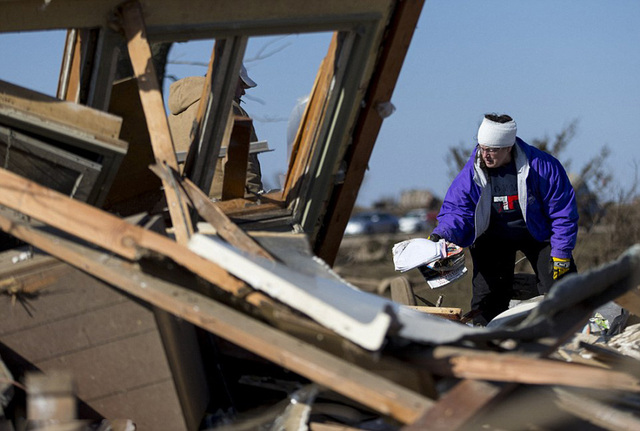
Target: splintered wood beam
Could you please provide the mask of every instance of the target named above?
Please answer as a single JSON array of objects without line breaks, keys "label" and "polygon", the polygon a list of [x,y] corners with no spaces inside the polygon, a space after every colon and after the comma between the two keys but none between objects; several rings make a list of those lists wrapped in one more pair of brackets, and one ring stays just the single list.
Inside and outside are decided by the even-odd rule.
[{"label": "splintered wood beam", "polygon": [[[136,1],[123,4],[119,10],[121,21],[127,40],[127,45],[135,76],[138,82],[140,98],[147,122],[151,142],[156,160],[159,164],[164,164],[177,171],[178,167],[177,159],[171,137],[161,92],[156,73],[153,65],[151,49],[147,39],[144,21],[140,4]],[[177,242],[185,245],[193,232],[193,226],[189,217],[187,204],[181,199],[174,183],[163,182],[166,199]]]},{"label": "splintered wood beam", "polygon": [[[165,166],[154,165],[149,168],[161,178],[169,176],[173,173],[175,181],[179,182],[181,192],[185,192],[185,198],[205,221],[212,225],[218,235],[234,247],[252,254],[272,260],[275,260],[268,252],[257,243],[253,239],[228,218],[226,214],[220,209],[216,203],[212,202],[204,192],[200,189],[190,180],[186,178],[177,178],[177,173],[173,172]],[[169,177],[164,179],[169,181]]]},{"label": "splintered wood beam", "polygon": [[283,190],[283,198],[288,204],[295,198],[307,168],[312,151],[316,144],[319,129],[324,115],[334,73],[338,42],[338,33],[335,31],[326,56],[323,60],[318,71],[307,105],[302,116],[292,148],[288,171]]},{"label": "splintered wood beam", "polygon": [[378,111],[379,103],[389,103],[425,0],[405,0],[396,4],[394,13],[389,24],[386,39],[376,70],[365,98],[366,104],[361,113],[354,130],[353,141],[345,157],[347,168],[343,184],[335,186],[330,199],[329,205],[314,246],[316,254],[329,264],[333,265],[349,218],[353,208],[367,168],[374,145],[382,124],[383,119]]},{"label": "splintered wood beam", "polygon": [[448,307],[422,306],[406,306],[415,310],[439,317],[451,320],[460,320],[462,313],[462,308]]},{"label": "splintered wood beam", "polygon": [[[194,254],[184,246],[164,236],[130,224],[123,220],[94,207],[73,199],[14,174],[4,169],[0,169],[0,204],[110,251],[130,260],[138,260],[150,251],[166,256],[210,282],[231,293],[240,296],[249,289],[246,284],[229,274],[217,265]],[[15,231],[16,227],[10,223],[0,224],[0,226],[6,232],[21,239],[20,232]],[[260,304],[264,301],[256,296],[256,304]],[[252,301],[254,297],[250,295],[246,301]]]},{"label": "splintered wood beam", "polygon": [[[310,344],[276,329],[199,293],[153,276],[153,271],[143,271],[135,264],[76,241],[68,239],[51,229],[43,229],[35,224],[0,208],[0,227],[35,245],[44,251],[144,301],[221,337],[278,365],[290,370],[381,413],[404,423],[412,423],[433,405],[433,401],[364,368],[359,367]],[[190,259],[198,259],[196,255],[190,253]]]},{"label": "splintered wood beam", "polygon": [[46,123],[51,123],[73,129],[77,129],[90,136],[94,136],[100,140],[104,140],[117,147],[117,151],[126,152],[126,144],[118,141],[123,120],[118,116],[71,102],[65,101],[22,87],[0,80],[0,116],[9,117],[11,112],[18,113],[23,121],[31,120]]},{"label": "splintered wood beam", "polygon": [[421,365],[437,374],[466,379],[545,385],[558,385],[594,389],[614,390],[640,392],[640,381],[629,373],[585,365],[541,358],[532,358],[501,353],[487,352],[441,346],[435,348],[429,358],[410,359],[417,366]]}]

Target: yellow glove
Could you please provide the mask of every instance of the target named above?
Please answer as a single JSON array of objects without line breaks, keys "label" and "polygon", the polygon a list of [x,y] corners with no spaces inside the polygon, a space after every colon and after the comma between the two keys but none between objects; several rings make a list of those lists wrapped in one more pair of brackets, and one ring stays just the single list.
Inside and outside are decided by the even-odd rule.
[{"label": "yellow glove", "polygon": [[553,265],[553,280],[557,280],[561,278],[569,271],[570,267],[570,258],[562,258],[552,257]]}]

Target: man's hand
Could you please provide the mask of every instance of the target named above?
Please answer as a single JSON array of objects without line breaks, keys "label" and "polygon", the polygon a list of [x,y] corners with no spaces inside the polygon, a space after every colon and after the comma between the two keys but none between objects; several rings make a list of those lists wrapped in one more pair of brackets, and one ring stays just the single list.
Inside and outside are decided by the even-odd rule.
[{"label": "man's hand", "polygon": [[570,268],[570,258],[562,258],[552,257],[553,265],[553,279],[558,280],[564,276],[568,272]]},{"label": "man's hand", "polygon": [[434,242],[438,242],[438,241],[443,238],[440,235],[433,233],[426,238]]}]

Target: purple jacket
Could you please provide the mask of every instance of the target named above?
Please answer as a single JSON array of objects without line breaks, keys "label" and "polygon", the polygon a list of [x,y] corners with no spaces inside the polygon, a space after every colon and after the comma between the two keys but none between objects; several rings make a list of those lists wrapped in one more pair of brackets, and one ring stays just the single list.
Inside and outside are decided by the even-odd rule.
[{"label": "purple jacket", "polygon": [[[578,214],[574,190],[562,165],[557,159],[517,138],[513,150],[516,166],[518,186],[518,196],[524,219],[531,235],[538,241],[550,240],[552,256],[560,258],[570,258],[576,243],[578,228]],[[438,217],[438,226],[432,231],[449,241],[463,247],[468,247],[488,228],[491,211],[491,190],[486,172],[480,166],[480,155],[476,148],[471,157],[448,189]]]}]

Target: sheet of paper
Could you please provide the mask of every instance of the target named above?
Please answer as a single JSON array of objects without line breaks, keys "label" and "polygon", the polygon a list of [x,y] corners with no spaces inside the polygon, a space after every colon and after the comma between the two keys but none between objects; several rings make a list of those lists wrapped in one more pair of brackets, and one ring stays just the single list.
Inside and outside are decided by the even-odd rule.
[{"label": "sheet of paper", "polygon": [[392,249],[394,265],[397,271],[405,272],[412,269],[435,261],[445,257],[447,252],[446,241],[443,239],[437,242],[434,242],[425,238],[416,238],[403,241],[394,245]]}]

